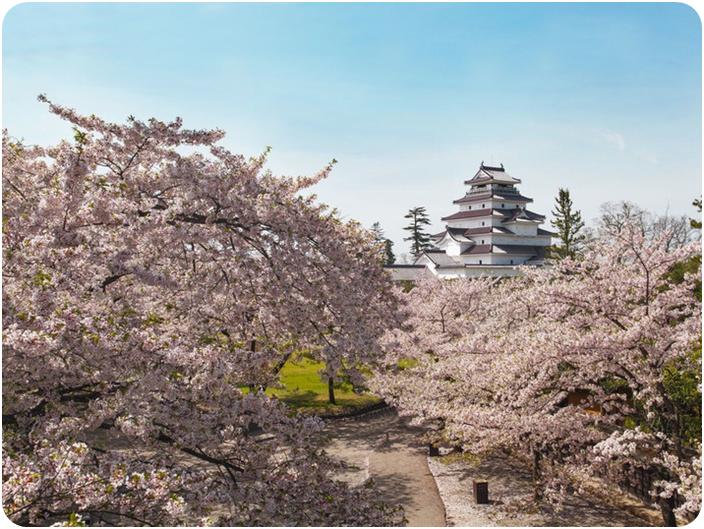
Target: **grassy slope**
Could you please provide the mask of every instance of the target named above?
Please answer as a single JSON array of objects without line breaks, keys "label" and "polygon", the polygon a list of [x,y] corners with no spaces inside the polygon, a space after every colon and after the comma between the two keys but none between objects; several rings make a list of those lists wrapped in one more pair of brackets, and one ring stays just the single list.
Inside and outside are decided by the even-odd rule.
[{"label": "grassy slope", "polygon": [[324,366],[305,357],[299,357],[295,361],[286,363],[281,373],[281,379],[286,388],[280,389],[268,389],[267,393],[276,395],[289,405],[302,411],[308,411],[312,413],[342,413],[373,404],[380,400],[370,395],[359,395],[353,392],[352,387],[348,384],[336,384],[335,388],[336,406],[328,403],[328,384],[322,381],[318,373]]}]

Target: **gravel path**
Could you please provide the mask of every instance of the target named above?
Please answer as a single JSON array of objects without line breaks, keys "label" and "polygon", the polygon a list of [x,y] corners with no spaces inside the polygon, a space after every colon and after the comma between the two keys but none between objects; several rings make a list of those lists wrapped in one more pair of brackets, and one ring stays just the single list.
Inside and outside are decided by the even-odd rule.
[{"label": "gravel path", "polygon": [[356,419],[329,421],[326,429],[333,439],[327,452],[355,466],[356,470],[348,472],[343,478],[351,484],[360,484],[370,477],[376,482],[383,500],[390,504],[402,504],[410,527],[442,527],[446,525],[444,506],[427,463],[427,450],[418,440],[424,431],[409,426],[390,409],[382,412]]},{"label": "gravel path", "polygon": [[[327,452],[357,467],[342,477],[351,484],[360,484],[370,477],[378,484],[381,496],[388,504],[402,504],[410,527],[456,526],[461,527],[510,526],[589,526],[593,527],[624,526],[649,526],[648,522],[627,512],[622,508],[617,508],[596,500],[573,497],[566,499],[562,513],[532,513],[520,507],[521,501],[530,498],[532,489],[530,472],[505,458],[498,457],[488,459],[476,466],[460,461],[448,464],[440,458],[427,456],[427,448],[420,440],[424,430],[409,425],[390,408],[381,412],[352,419],[329,421],[326,429],[332,439]],[[489,504],[476,504],[473,499],[472,484],[474,479],[489,481]],[[633,504],[628,507],[633,511],[643,508]]]}]

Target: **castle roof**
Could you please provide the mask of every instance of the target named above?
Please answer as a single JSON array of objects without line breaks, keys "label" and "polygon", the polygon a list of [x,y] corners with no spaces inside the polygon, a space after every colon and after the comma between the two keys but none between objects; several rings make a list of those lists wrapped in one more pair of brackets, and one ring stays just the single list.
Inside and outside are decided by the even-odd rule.
[{"label": "castle roof", "polygon": [[492,253],[503,253],[513,255],[528,256],[532,256],[535,258],[545,258],[545,247],[538,246],[518,245],[505,245],[493,245]]},{"label": "castle roof", "polygon": [[508,185],[518,184],[522,181],[511,176],[504,171],[503,164],[499,167],[485,166],[483,162],[482,162],[478,171],[472,179],[465,181],[465,185],[479,185],[493,183]]},{"label": "castle roof", "polygon": [[462,266],[449,256],[443,251],[438,249],[427,249],[422,254],[438,267],[453,267]]},{"label": "castle roof", "polygon": [[495,191],[483,193],[476,193],[468,194],[460,198],[453,201],[453,204],[464,204],[480,202],[490,199],[495,199],[513,202],[524,202],[526,203],[533,202],[533,199],[523,196],[516,189],[516,193],[497,192]]},{"label": "castle roof", "polygon": [[502,221],[502,223],[512,222],[520,218],[526,220],[537,221],[541,222],[545,220],[545,216],[535,213],[524,208],[502,209],[486,208],[484,209],[460,211],[441,219],[443,221],[487,217],[494,215],[505,217]]},{"label": "castle roof", "polygon": [[513,210],[508,210],[510,213],[506,219],[502,220],[502,223],[507,223],[514,222],[519,219],[523,220],[527,220],[537,222],[542,222],[545,220],[545,216],[535,213],[524,208],[516,208]]},{"label": "castle roof", "polygon": [[468,236],[467,229],[463,228],[451,228],[447,227],[445,232],[442,233],[440,239],[445,237],[449,237],[456,241],[462,243],[473,242]]},{"label": "castle roof", "polygon": [[463,211],[457,212],[449,216],[441,218],[442,221],[453,220],[482,217],[488,217],[495,213],[500,213],[501,210],[491,209],[481,209],[477,210],[473,210]]},{"label": "castle roof", "polygon": [[462,252],[462,255],[481,255],[488,254],[492,253],[492,244],[484,244],[482,245],[475,245]]},{"label": "castle roof", "polygon": [[[498,226],[483,226],[485,227],[469,228],[459,228],[447,227],[445,231],[430,236],[433,240],[441,240],[448,232],[452,232],[453,238],[461,237],[468,238],[478,235],[495,234],[516,235],[515,233],[507,228]],[[556,234],[547,230],[538,227],[537,235],[544,236],[556,236]]]},{"label": "castle roof", "polygon": [[[502,254],[529,257],[529,261],[536,261],[544,259],[546,255],[546,248],[541,246],[516,245],[504,244],[485,244],[481,245],[473,245],[466,249],[461,255],[477,255]],[[422,255],[428,259],[439,268],[463,266],[463,265],[448,255],[442,250],[432,248],[424,251]]]}]

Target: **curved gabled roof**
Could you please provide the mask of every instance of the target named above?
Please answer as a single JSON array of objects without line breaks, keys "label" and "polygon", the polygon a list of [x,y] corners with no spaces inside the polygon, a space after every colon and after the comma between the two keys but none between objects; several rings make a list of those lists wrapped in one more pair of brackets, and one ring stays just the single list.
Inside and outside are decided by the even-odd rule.
[{"label": "curved gabled roof", "polygon": [[467,234],[465,233],[467,230],[463,228],[450,228],[448,227],[445,232],[444,236],[438,241],[441,242],[447,237],[448,237],[459,243],[474,243],[471,239],[466,236]]},{"label": "curved gabled roof", "polygon": [[512,214],[509,215],[506,219],[502,220],[502,223],[507,223],[514,222],[519,219],[532,221],[537,222],[542,222],[545,220],[545,216],[535,213],[524,208],[517,208],[514,210],[510,210]]},{"label": "curved gabled roof", "polygon": [[478,171],[472,179],[465,181],[465,185],[477,185],[493,183],[503,184],[507,185],[520,184],[521,180],[510,176],[505,170],[502,164],[498,167],[485,166],[483,162],[482,162]]}]

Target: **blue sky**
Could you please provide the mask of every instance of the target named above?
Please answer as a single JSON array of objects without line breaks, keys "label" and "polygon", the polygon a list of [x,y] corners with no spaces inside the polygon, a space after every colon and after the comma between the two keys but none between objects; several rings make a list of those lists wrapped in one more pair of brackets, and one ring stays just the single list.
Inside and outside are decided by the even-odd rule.
[{"label": "blue sky", "polygon": [[2,126],[30,143],[55,143],[71,131],[35,99],[40,92],[59,103],[121,123],[130,115],[167,120],[180,115],[188,128],[223,128],[227,133],[223,145],[251,157],[272,146],[269,166],[276,174],[311,174],[335,158],[338,162],[330,178],[315,188],[321,200],[368,227],[378,220],[400,254],[408,251],[403,215],[413,206],[426,206],[434,233],[443,229],[440,218],[456,211],[452,201],[465,193],[463,182],[475,173],[480,163],[503,165],[512,176],[522,179],[522,192],[535,200],[532,210],[549,215],[559,188],[569,188],[575,205],[590,223],[603,202],[627,199],[657,213],[695,215],[691,202],[702,194],[702,25],[695,9],[679,3],[23,3],[5,13],[2,29]]}]

